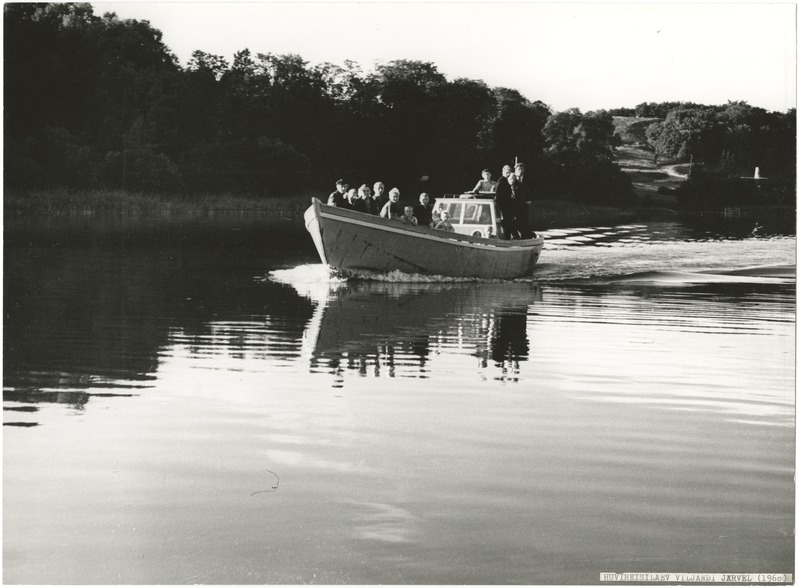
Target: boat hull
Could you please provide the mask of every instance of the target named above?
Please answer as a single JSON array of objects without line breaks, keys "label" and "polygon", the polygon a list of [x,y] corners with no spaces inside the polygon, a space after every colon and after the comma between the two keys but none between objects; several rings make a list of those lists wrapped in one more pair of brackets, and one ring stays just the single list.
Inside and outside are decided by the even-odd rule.
[{"label": "boat hull", "polygon": [[474,237],[405,224],[400,222],[322,204],[315,197],[305,215],[306,227],[313,239],[322,262],[340,270],[365,271],[384,273],[398,270],[405,273],[488,279],[513,279],[531,276],[543,246],[543,238],[512,241]]}]

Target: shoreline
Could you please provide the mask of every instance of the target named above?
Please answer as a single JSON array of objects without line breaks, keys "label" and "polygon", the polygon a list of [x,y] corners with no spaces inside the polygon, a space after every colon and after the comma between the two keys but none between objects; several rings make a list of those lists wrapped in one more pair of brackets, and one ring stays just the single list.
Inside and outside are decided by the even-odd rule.
[{"label": "shoreline", "polygon": [[[264,198],[223,195],[219,196],[205,195],[189,198],[178,195],[147,195],[117,191],[71,192],[62,189],[22,194],[5,194],[4,199],[4,220],[8,221],[13,219],[100,218],[132,221],[150,219],[206,219],[216,217],[267,218],[275,221],[302,224],[303,214],[313,198],[321,195],[309,192]],[[531,221],[534,230],[632,222],[667,221],[683,216],[710,215],[725,215],[725,210],[683,211],[670,206],[671,202],[648,202],[639,206],[623,208],[593,205],[567,200],[533,200],[530,207]],[[733,216],[767,215],[794,213],[789,207],[764,206],[760,207],[734,207]]]}]

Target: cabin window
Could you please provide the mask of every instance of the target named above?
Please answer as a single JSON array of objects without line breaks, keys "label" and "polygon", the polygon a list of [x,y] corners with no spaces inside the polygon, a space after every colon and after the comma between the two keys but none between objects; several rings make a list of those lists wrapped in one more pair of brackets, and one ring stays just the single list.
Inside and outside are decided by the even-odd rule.
[{"label": "cabin window", "polygon": [[466,213],[464,217],[464,224],[491,224],[490,206],[486,204],[469,204],[466,209]]},{"label": "cabin window", "polygon": [[449,203],[447,209],[450,214],[451,219],[450,219],[453,224],[462,224],[461,218],[463,209],[463,203],[457,202]]}]

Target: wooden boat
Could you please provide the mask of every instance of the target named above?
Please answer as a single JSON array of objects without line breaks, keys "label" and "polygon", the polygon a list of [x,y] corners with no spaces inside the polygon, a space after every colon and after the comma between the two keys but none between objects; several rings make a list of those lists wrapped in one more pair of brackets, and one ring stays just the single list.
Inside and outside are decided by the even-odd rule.
[{"label": "wooden boat", "polygon": [[469,197],[442,198],[436,205],[449,211],[456,233],[417,226],[324,204],[314,197],[304,217],[306,227],[312,237],[322,262],[338,270],[363,271],[385,273],[397,270],[409,274],[420,274],[483,279],[513,279],[531,276],[545,241],[540,237],[522,240],[506,240],[498,238],[498,211],[492,198]]}]

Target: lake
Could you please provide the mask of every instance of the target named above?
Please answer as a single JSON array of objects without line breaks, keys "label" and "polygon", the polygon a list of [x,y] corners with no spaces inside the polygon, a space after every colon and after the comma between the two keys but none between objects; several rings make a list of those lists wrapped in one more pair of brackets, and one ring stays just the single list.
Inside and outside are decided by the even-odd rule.
[{"label": "lake", "polygon": [[338,279],[319,263],[310,238],[297,224],[233,215],[206,219],[152,221],[80,219],[5,219],[4,276],[3,580],[12,584],[599,584],[601,572],[794,574],[795,283],[796,241],[792,218],[773,225],[720,217],[548,231],[535,279],[501,283],[412,278]]}]

